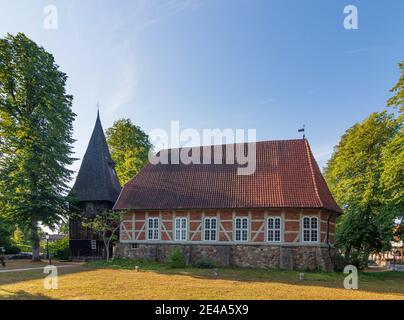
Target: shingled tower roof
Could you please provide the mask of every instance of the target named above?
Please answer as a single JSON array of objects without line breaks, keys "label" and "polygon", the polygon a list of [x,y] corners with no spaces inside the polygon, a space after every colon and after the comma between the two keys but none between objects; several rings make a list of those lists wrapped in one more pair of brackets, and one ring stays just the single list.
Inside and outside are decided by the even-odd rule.
[{"label": "shingled tower roof", "polygon": [[85,154],[79,171],[74,185],[71,191],[71,195],[81,202],[96,201],[107,201],[115,203],[120,193],[121,187],[114,169],[114,164],[111,157],[100,120],[99,113],[97,113],[97,120]]}]

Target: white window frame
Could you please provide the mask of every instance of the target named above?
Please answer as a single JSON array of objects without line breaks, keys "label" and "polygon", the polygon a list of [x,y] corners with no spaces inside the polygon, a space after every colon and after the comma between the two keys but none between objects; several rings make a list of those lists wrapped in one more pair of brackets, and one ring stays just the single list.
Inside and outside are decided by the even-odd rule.
[{"label": "white window frame", "polygon": [[[147,222],[147,239],[150,241],[156,241],[160,240],[160,221],[159,217],[148,217]],[[152,221],[152,227],[150,227],[150,221]],[[155,225],[155,221],[157,221],[157,228]],[[150,230],[152,233],[152,237],[150,237]],[[156,230],[157,232],[157,238],[156,235]]]},{"label": "white window frame", "polygon": [[[174,223],[174,237],[175,241],[188,241],[188,221],[187,217],[176,217]],[[179,231],[179,233],[180,237],[178,239],[177,235],[177,231]],[[181,221],[179,222],[179,226],[177,229],[177,221]],[[185,238],[184,240],[183,235],[185,230]],[[183,222],[185,219],[185,226],[184,228]]]},{"label": "white window frame", "polygon": [[[247,217],[235,217],[234,222],[234,233],[233,240],[236,242],[249,242],[250,236],[250,227],[249,218]],[[246,231],[247,236],[247,240],[243,240],[243,231]],[[245,228],[243,228],[243,220],[246,220],[247,222],[247,227]],[[240,240],[237,240],[237,231],[240,231]],[[237,220],[239,219],[241,220],[240,224],[240,228],[237,227]]]},{"label": "white window frame", "polygon": [[[213,242],[217,241],[218,235],[218,218],[216,217],[205,217],[203,220],[203,240],[206,241]],[[212,228],[212,221],[215,221],[215,228]],[[206,239],[206,232],[209,232],[209,239]],[[206,226],[206,222],[209,221],[209,225],[208,229]],[[212,239],[212,235],[214,234],[215,239]]]},{"label": "white window frame", "polygon": [[[274,243],[281,243],[283,240],[283,221],[282,217],[272,216],[274,217],[268,217],[266,223],[266,236],[267,242]],[[269,235],[270,231],[273,231],[273,240],[270,240],[270,236]],[[279,231],[279,240],[276,240],[276,235],[275,237],[276,231]],[[269,229],[269,224],[272,219],[273,223],[273,228]],[[279,220],[279,228],[276,228],[276,221]]]},{"label": "white window frame", "polygon": [[[301,236],[302,242],[307,243],[319,243],[320,237],[320,221],[318,216],[303,216],[301,220]],[[307,229],[304,225],[304,220],[308,218],[309,220],[309,226]],[[312,219],[316,219],[317,223],[316,228],[312,228]],[[312,240],[312,231],[316,230],[316,240]],[[304,233],[305,235],[305,231],[308,231],[309,233],[309,240],[305,240]]]}]

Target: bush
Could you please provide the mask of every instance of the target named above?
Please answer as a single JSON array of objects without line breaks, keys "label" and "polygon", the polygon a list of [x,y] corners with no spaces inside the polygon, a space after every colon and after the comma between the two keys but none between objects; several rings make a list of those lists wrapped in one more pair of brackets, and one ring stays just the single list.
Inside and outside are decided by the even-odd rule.
[{"label": "bush", "polygon": [[5,247],[5,254],[17,254],[21,252],[20,248],[18,246],[14,245],[9,245],[11,246]]},{"label": "bush", "polygon": [[[49,253],[53,258],[63,260],[68,260],[69,258],[69,239],[66,237],[59,240],[52,242],[48,242],[49,248]],[[47,253],[46,242],[43,242],[42,246],[43,248],[42,249],[44,253]]]},{"label": "bush", "polygon": [[192,263],[192,267],[196,268],[205,269],[211,269],[216,267],[216,266],[212,261],[208,260],[197,260]]},{"label": "bush", "polygon": [[337,254],[332,257],[332,261],[334,266],[334,271],[338,272],[342,272],[347,265],[353,265],[359,269],[357,270],[362,270],[366,268],[368,264],[367,258],[363,255],[356,253],[354,253],[347,257],[340,254]]},{"label": "bush", "polygon": [[344,256],[343,256],[339,254],[335,254],[335,255],[331,257],[332,262],[334,267],[334,271],[338,272],[342,272],[347,264],[347,261]]},{"label": "bush", "polygon": [[21,244],[17,244],[17,246],[21,253],[22,252],[30,252],[32,251],[32,247],[29,245]]},{"label": "bush", "polygon": [[182,268],[186,266],[185,257],[183,253],[179,248],[174,248],[170,253],[167,259],[168,264],[170,268]]}]

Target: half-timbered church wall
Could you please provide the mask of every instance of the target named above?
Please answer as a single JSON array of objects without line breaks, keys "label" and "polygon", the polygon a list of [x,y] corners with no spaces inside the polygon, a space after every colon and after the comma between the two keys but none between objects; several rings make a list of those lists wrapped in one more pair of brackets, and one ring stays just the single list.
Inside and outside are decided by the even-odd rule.
[{"label": "half-timbered church wall", "polygon": [[[336,215],[323,210],[303,209],[255,209],[215,210],[210,210],[144,211],[130,211],[124,214],[124,218],[120,232],[120,255],[140,259],[146,256],[150,259],[164,261],[173,247],[178,247],[183,249],[189,261],[206,260],[222,266],[231,265],[237,265],[247,267],[259,266],[269,268],[285,268],[292,269],[302,265],[306,268],[313,269],[320,267],[324,269],[330,268],[329,262],[330,247],[334,242],[335,223]],[[300,252],[295,255],[295,261],[281,261],[281,250],[291,253],[287,250]],[[185,226],[181,225],[185,220]],[[194,246],[189,250],[190,245]]]}]

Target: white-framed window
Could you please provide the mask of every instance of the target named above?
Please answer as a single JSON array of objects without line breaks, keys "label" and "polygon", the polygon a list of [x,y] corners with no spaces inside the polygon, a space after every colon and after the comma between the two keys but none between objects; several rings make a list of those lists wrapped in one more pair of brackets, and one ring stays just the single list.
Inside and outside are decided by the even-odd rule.
[{"label": "white-framed window", "polygon": [[248,228],[249,230],[248,223],[248,218],[244,217],[240,218],[235,218],[234,238],[235,241],[242,242],[247,242],[248,240]]},{"label": "white-framed window", "polygon": [[319,238],[319,230],[318,217],[303,217],[302,226],[302,230],[303,242],[318,242]]},{"label": "white-framed window", "polygon": [[212,217],[208,217],[204,218],[204,240],[207,241],[216,241],[217,239],[217,219],[216,217],[210,218]]},{"label": "white-framed window", "polygon": [[97,248],[97,241],[95,240],[91,240],[91,248],[92,250],[96,250]]},{"label": "white-framed window", "polygon": [[281,242],[282,238],[282,223],[281,217],[268,217],[267,222],[267,241],[270,242]]},{"label": "white-framed window", "polygon": [[160,232],[159,227],[159,218],[155,217],[150,217],[152,218],[148,218],[148,240],[159,240],[159,236]]},{"label": "white-framed window", "polygon": [[187,241],[187,218],[183,217],[177,217],[179,218],[175,218],[175,240],[178,241]]}]

